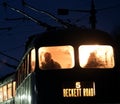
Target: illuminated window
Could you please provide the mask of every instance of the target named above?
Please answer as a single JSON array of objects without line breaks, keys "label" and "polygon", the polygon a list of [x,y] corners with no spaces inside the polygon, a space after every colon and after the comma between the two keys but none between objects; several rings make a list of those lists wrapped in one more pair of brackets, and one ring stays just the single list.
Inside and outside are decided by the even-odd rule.
[{"label": "illuminated window", "polygon": [[12,83],[9,83],[7,87],[8,87],[7,93],[8,95],[8,99],[12,98]]},{"label": "illuminated window", "polygon": [[2,86],[0,89],[0,102],[4,101],[3,100],[3,97]]},{"label": "illuminated window", "polygon": [[22,63],[21,67],[20,71],[21,69],[21,79],[23,82],[24,78],[24,69],[25,71],[24,67],[24,63]]},{"label": "illuminated window", "polygon": [[29,53],[27,56],[27,76],[29,73]]},{"label": "illuminated window", "polygon": [[13,97],[15,97],[16,91],[16,82],[14,80],[13,85]]},{"label": "illuminated window", "polygon": [[24,61],[24,77],[26,77],[27,73],[27,56]]},{"label": "illuminated window", "polygon": [[3,86],[3,99],[4,101],[7,100],[7,86],[5,86],[7,85]]},{"label": "illuminated window", "polygon": [[79,48],[79,62],[81,67],[84,68],[113,68],[115,63],[114,62],[114,56],[113,47],[109,45],[81,45]]},{"label": "illuminated window", "polygon": [[35,49],[32,49],[31,54],[31,72],[33,72],[35,68],[35,59],[36,61]]},{"label": "illuminated window", "polygon": [[38,54],[39,58],[39,65],[41,69],[65,69],[74,67],[74,50],[72,46],[66,45],[68,46],[57,46],[43,47],[39,48],[38,52],[39,56]]},{"label": "illuminated window", "polygon": [[17,75],[18,73],[17,77],[18,77],[17,81],[18,79],[17,83],[18,81],[17,86],[20,85],[21,81],[21,72],[20,74],[21,70],[18,70]]}]

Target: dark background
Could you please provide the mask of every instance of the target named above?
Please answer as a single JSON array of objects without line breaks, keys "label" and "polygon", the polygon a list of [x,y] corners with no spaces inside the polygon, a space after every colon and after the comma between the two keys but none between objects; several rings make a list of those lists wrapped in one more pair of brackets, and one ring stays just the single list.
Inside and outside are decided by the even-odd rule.
[{"label": "dark background", "polygon": [[[9,57],[13,57],[19,60],[21,60],[22,57],[24,53],[25,40],[26,42],[27,38],[33,34],[40,33],[46,31],[46,29],[32,21],[27,19],[20,19],[24,17],[24,16],[4,6],[3,7],[3,2],[4,2],[10,5],[14,8],[16,8],[23,11],[27,14],[50,25],[55,26],[61,26],[52,19],[44,14],[40,14],[27,8],[22,5],[22,0],[0,0],[0,77],[4,76],[15,71],[16,70],[11,67],[6,66],[8,65],[2,63],[8,63],[8,64],[17,66],[18,62]],[[84,26],[89,28],[90,27],[89,18],[90,14],[88,13],[80,13],[70,12],[69,15],[63,16],[57,15],[57,9],[62,8],[73,10],[90,10],[91,2],[91,0],[25,0],[27,3],[40,10],[44,10],[63,20],[77,25],[78,26]],[[115,31],[119,30],[120,24],[120,0],[94,0],[95,2],[95,7],[97,11],[98,9],[96,16],[97,21],[96,28],[102,30],[106,31],[114,36],[114,31]]]}]

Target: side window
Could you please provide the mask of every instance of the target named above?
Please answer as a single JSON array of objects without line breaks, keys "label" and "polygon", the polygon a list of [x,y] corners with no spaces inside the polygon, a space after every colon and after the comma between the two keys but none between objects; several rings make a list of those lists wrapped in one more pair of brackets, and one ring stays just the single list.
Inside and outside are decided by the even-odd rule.
[{"label": "side window", "polygon": [[7,100],[7,85],[4,85],[3,88],[3,99],[4,101]]},{"label": "side window", "polygon": [[36,58],[35,49],[32,49],[31,52],[31,57],[30,55],[31,60],[31,64],[30,62],[31,67],[31,71],[32,73],[35,69],[35,64],[36,60],[35,62]]},{"label": "side window", "polygon": [[7,89],[8,99],[12,98],[12,83],[10,83],[7,85]]},{"label": "side window", "polygon": [[29,62],[30,64],[29,55],[28,53],[27,58],[27,75],[28,75],[30,71],[29,68],[30,70],[29,64],[30,66]]},{"label": "side window", "polygon": [[82,68],[113,68],[115,64],[114,59],[114,54],[113,47],[109,45],[81,45],[79,48],[79,63]]},{"label": "side window", "polygon": [[40,69],[46,70],[47,69],[52,69],[50,70],[55,69],[65,69],[74,67],[74,50],[72,46],[68,45],[66,46],[54,46],[44,47],[40,47],[38,51],[39,61],[39,65]]},{"label": "side window", "polygon": [[0,88],[0,102],[4,101],[3,100],[3,91],[1,86]]},{"label": "side window", "polygon": [[15,97],[16,91],[16,83],[17,82],[13,81],[13,87],[12,85],[13,89],[12,92],[13,90],[13,97]]}]

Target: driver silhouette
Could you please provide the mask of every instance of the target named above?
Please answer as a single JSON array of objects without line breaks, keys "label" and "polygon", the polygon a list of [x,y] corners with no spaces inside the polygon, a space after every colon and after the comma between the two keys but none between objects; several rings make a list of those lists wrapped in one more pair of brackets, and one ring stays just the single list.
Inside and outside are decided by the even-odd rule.
[{"label": "driver silhouette", "polygon": [[41,68],[44,69],[60,69],[61,67],[61,65],[57,62],[52,59],[52,57],[51,53],[47,52],[44,54],[45,61],[40,64],[42,64]]}]

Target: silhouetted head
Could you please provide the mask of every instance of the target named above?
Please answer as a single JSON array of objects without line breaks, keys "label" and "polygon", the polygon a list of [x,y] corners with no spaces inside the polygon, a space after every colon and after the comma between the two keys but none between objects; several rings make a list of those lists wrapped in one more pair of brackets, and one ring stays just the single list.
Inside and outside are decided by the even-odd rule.
[{"label": "silhouetted head", "polygon": [[49,62],[50,61],[52,56],[51,57],[51,53],[47,52],[44,54],[45,62]]}]

